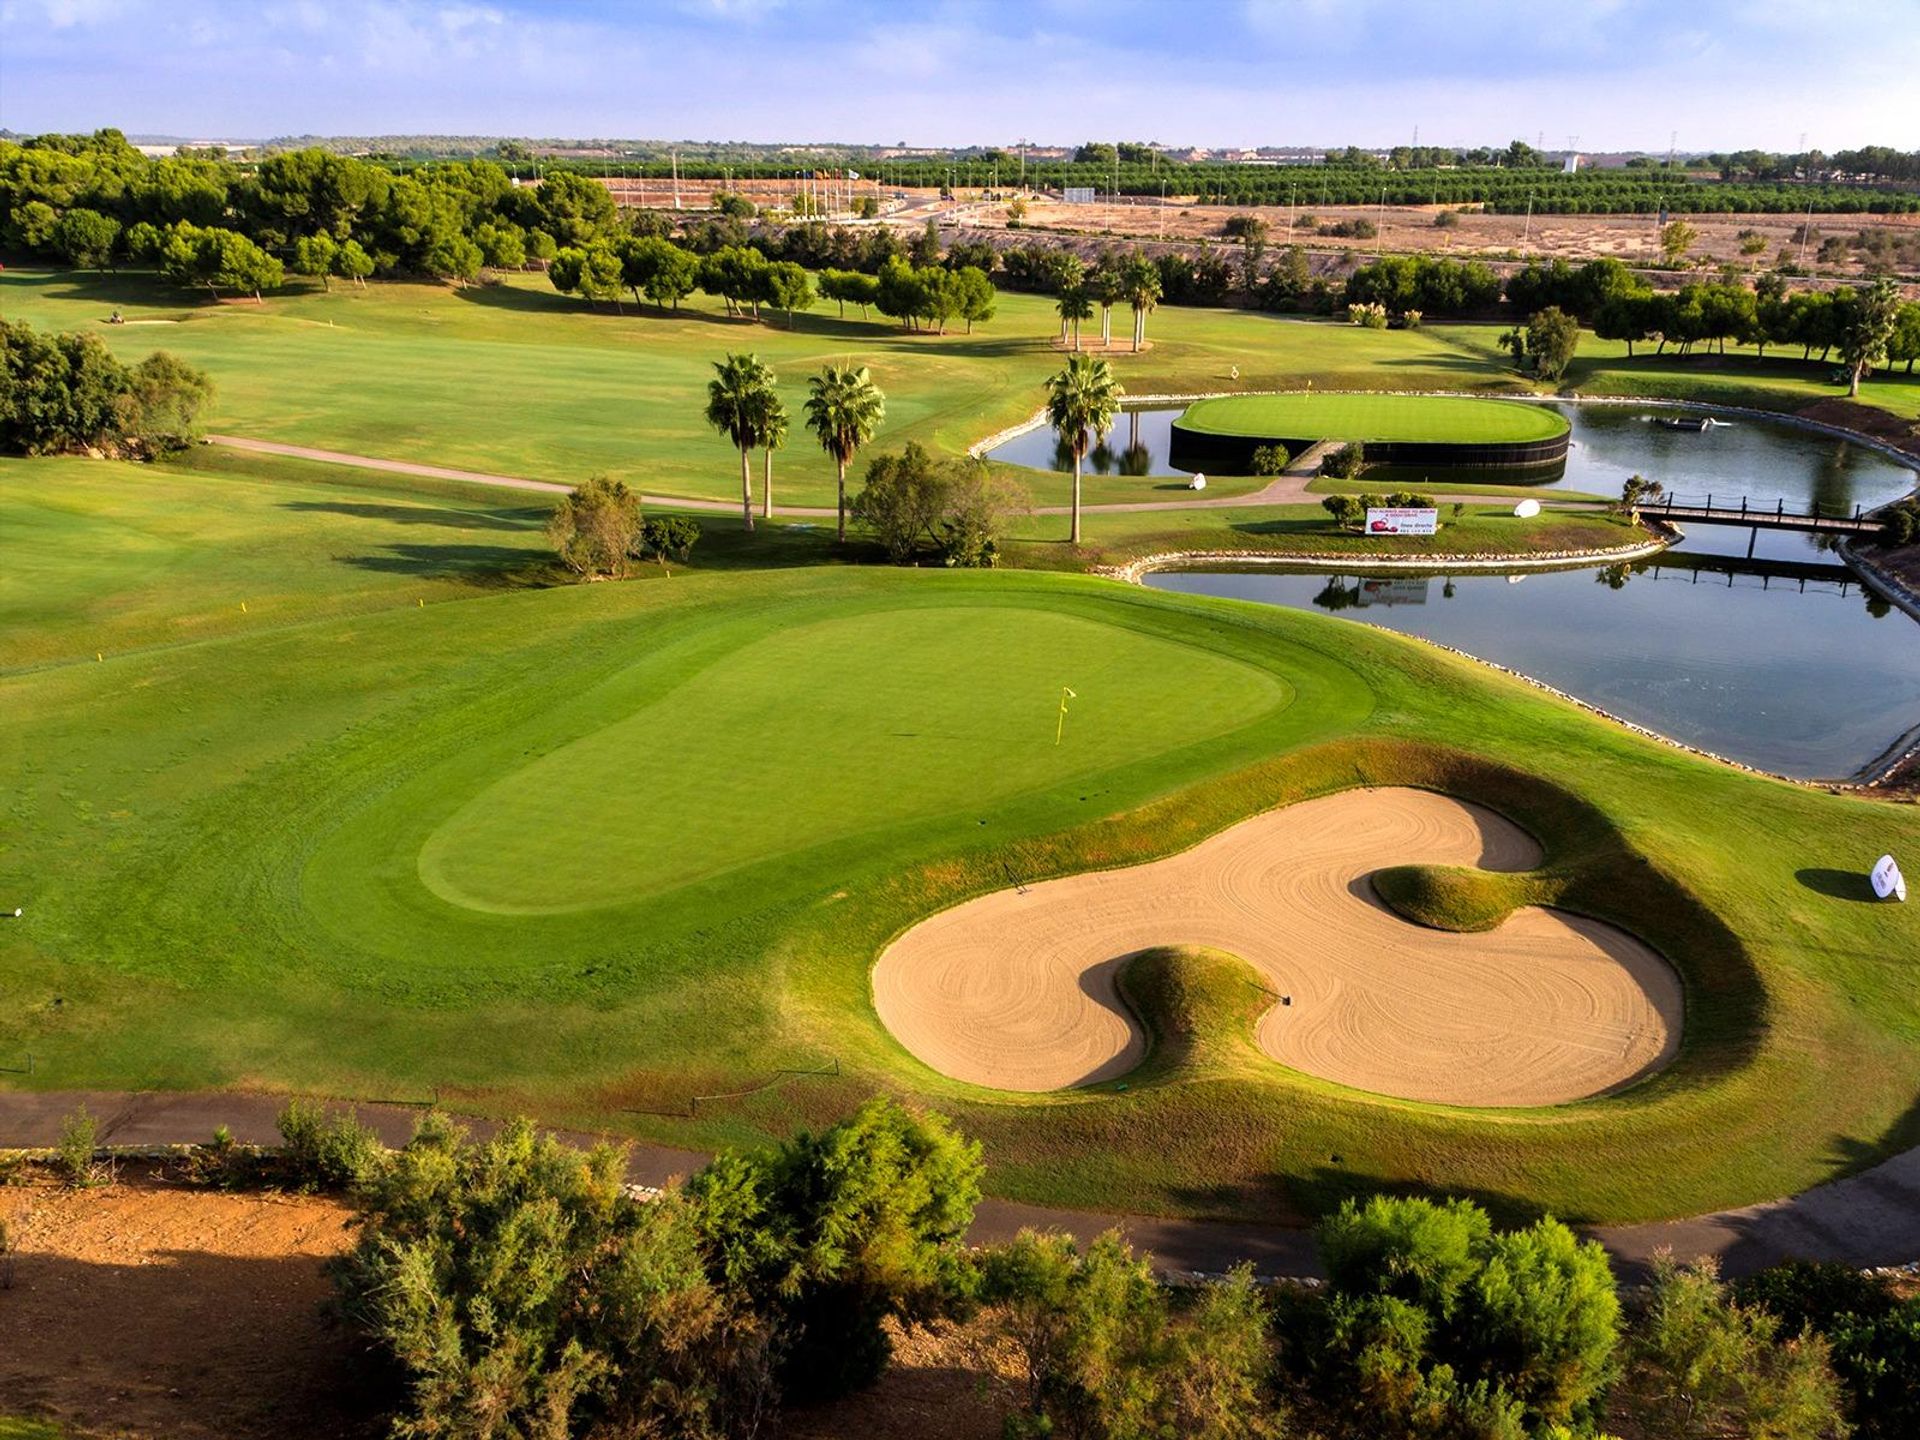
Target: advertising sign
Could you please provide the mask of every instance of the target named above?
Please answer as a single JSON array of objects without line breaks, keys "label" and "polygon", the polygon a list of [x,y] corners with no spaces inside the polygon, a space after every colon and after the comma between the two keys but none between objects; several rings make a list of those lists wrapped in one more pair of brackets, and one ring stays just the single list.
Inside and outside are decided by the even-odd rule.
[{"label": "advertising sign", "polygon": [[1369,535],[1435,535],[1438,527],[1438,510],[1434,508],[1368,508],[1366,530]]},{"label": "advertising sign", "polygon": [[1896,899],[1904,902],[1906,895],[1905,881],[1893,856],[1889,855],[1882,856],[1872,869],[1870,877],[1874,892],[1880,899]]}]

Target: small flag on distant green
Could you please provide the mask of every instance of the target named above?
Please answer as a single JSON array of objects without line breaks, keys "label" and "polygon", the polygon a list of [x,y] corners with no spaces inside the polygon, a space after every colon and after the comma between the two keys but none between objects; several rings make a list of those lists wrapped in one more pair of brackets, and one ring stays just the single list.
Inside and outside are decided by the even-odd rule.
[{"label": "small flag on distant green", "polygon": [[1063,685],[1061,698],[1059,706],[1056,730],[1056,747],[1060,744],[1062,739],[1069,700],[1077,697],[1076,693],[1070,688]]}]

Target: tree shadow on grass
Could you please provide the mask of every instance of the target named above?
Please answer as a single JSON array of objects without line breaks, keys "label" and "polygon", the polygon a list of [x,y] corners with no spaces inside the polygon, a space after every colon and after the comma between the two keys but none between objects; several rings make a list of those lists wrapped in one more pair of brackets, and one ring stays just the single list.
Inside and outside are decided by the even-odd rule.
[{"label": "tree shadow on grass", "polygon": [[503,583],[536,584],[546,564],[545,556],[525,549],[477,544],[402,544],[389,547],[386,553],[338,557],[341,563],[372,572],[428,578],[470,578]]},{"label": "tree shadow on grass", "polygon": [[451,528],[520,531],[536,529],[543,525],[549,512],[526,510],[489,513],[476,511],[451,511],[427,507],[390,504],[310,501],[285,502],[281,508],[292,512],[323,513],[404,525],[433,525]]},{"label": "tree shadow on grass", "polygon": [[1868,876],[1861,872],[1822,867],[1809,867],[1796,870],[1796,879],[1803,887],[1832,898],[1865,903],[1880,903],[1874,893]]}]

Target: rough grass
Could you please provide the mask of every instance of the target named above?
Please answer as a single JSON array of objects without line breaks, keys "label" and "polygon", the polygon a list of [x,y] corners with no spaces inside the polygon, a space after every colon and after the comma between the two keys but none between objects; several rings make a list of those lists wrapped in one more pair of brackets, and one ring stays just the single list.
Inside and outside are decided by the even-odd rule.
[{"label": "rough grass", "polygon": [[1116,976],[1120,993],[1146,1032],[1149,1049],[1140,1066],[1111,1087],[1116,1093],[1132,1086],[1195,1080],[1272,1065],[1259,1052],[1253,1038],[1258,1019],[1280,999],[1252,966],[1237,956],[1204,947],[1173,946],[1150,949],[1132,957]]},{"label": "rough grass", "polygon": [[1340,441],[1442,443],[1512,443],[1544,440],[1566,434],[1571,426],[1564,416],[1542,406],[1514,402],[1427,396],[1308,393],[1230,396],[1201,400],[1189,407],[1178,423],[1185,429],[1210,434],[1259,437],[1308,437]]},{"label": "rough grass", "polygon": [[1496,929],[1520,905],[1549,902],[1529,896],[1529,877],[1503,874],[1466,867],[1406,864],[1374,872],[1370,881],[1379,898],[1402,917],[1434,929],[1461,932],[1482,932]]}]

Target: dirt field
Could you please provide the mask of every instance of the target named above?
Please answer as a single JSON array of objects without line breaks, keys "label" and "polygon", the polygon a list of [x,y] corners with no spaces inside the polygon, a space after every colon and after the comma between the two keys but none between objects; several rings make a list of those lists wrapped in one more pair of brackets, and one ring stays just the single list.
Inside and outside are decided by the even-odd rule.
[{"label": "dirt field", "polygon": [[[1197,204],[1193,197],[1125,197],[1120,204],[1069,205],[1042,195],[1030,196],[1023,224],[1027,231],[1069,232],[1102,240],[1192,244],[1204,240],[1238,248],[1221,233],[1228,216],[1253,213],[1268,222],[1271,247],[1296,242],[1325,257],[1322,270],[1346,257],[1367,258],[1377,252],[1421,252],[1493,260],[1559,257],[1574,261],[1613,256],[1634,267],[1661,261],[1658,215],[1504,215],[1462,210],[1452,228],[1439,228],[1434,218],[1449,206],[1344,206],[1314,204],[1312,175],[1306,173],[1295,206],[1239,207]],[[1803,245],[1798,233],[1805,217],[1793,214],[1687,214],[1699,237],[1686,258],[1696,266],[1771,267],[1783,249],[1817,275],[1851,280],[1865,273],[1856,255],[1835,263],[1816,260],[1821,237],[1881,231],[1910,239],[1920,235],[1920,216],[1814,215],[1811,236]],[[879,190],[865,180],[827,196],[829,205],[852,196],[873,194],[886,205],[885,222],[917,231],[929,216],[938,220],[950,241],[963,229],[1005,230],[1005,199],[986,200],[982,191],[962,190],[945,202],[934,188],[909,190],[907,203],[897,202],[893,186]],[[605,181],[622,206],[674,209],[671,181],[628,178]],[[736,180],[733,188],[765,208],[784,209],[794,201],[795,179]],[[1381,233],[1371,240],[1320,234],[1309,221],[1329,224],[1361,218],[1374,222]],[[679,197],[684,211],[704,211],[720,182],[682,180]],[[1756,233],[1766,244],[1757,254],[1742,254],[1742,239]]]},{"label": "dirt field", "polygon": [[78,1435],[234,1440],[349,1440],[383,1433],[352,1371],[346,1337],[323,1322],[319,1306],[330,1291],[321,1263],[349,1243],[346,1208],[330,1199],[185,1191],[142,1169],[128,1169],[112,1187],[75,1193],[40,1185],[0,1188],[0,1212],[19,1244],[13,1288],[0,1291],[0,1412],[57,1419]]},{"label": "dirt field", "polygon": [[1640,941],[1600,922],[1540,909],[1521,909],[1489,935],[1452,934],[1414,926],[1376,900],[1366,877],[1376,868],[1406,863],[1465,864],[1502,871],[1538,865],[1539,847],[1517,827],[1486,810],[1419,790],[1352,790],[1254,817],[1178,856],[1128,869],[1070,877],[982,897],[922,922],[882,954],[872,982],[879,1016],[910,1051],[944,1075],[1008,1090],[1044,1091],[1122,1076],[1144,1057],[1144,1037],[1118,996],[1114,976],[1127,956],[1158,945],[1201,945],[1237,954],[1259,968],[1290,1002],[1270,1008],[1257,1029],[1259,1048],[1284,1064],[1356,1088],[1408,1098],[1474,1106],[1552,1104],[1604,1092],[1658,1069],[1677,1049],[1683,1000],[1678,976]]}]

